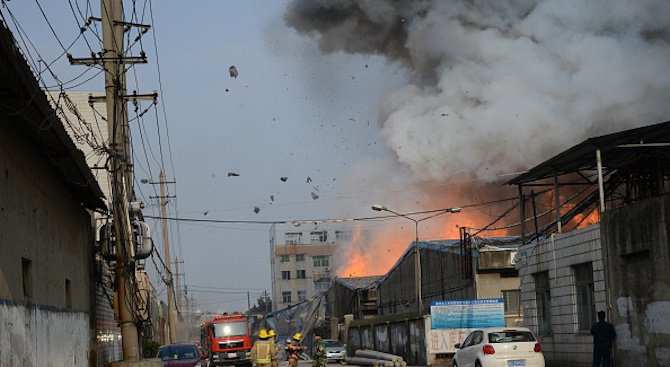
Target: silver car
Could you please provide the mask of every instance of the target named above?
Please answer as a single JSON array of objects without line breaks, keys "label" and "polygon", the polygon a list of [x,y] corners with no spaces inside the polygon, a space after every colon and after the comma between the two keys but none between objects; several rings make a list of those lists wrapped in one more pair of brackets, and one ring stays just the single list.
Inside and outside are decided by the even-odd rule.
[{"label": "silver car", "polygon": [[343,344],[339,340],[327,339],[323,340],[325,346],[327,358],[328,362],[335,361],[343,361],[346,354],[345,348]]}]

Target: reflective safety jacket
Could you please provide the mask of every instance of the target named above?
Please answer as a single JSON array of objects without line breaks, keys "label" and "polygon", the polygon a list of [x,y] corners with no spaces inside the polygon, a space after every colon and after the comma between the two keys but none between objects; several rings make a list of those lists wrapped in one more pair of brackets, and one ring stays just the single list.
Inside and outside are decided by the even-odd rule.
[{"label": "reflective safety jacket", "polygon": [[252,362],[257,365],[264,365],[271,364],[275,360],[276,356],[276,348],[270,340],[258,340],[251,349],[251,353],[250,358]]}]

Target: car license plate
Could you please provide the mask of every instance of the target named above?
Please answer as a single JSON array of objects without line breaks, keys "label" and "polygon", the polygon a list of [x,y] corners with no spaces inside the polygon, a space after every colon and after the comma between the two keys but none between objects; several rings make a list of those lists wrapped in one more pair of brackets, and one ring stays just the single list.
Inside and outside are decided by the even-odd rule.
[{"label": "car license plate", "polygon": [[237,353],[228,353],[227,357],[230,358],[237,358]]},{"label": "car license plate", "polygon": [[526,366],[526,360],[509,360],[507,364],[508,366],[509,367],[522,367]]}]

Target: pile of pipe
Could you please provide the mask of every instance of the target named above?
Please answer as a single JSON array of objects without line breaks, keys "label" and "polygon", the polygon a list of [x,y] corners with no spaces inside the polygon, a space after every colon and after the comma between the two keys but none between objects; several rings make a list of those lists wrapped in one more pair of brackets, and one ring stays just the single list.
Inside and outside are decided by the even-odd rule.
[{"label": "pile of pipe", "polygon": [[355,350],[355,357],[346,357],[345,362],[349,365],[369,366],[378,367],[404,367],[408,365],[401,356],[391,354],[372,350]]}]

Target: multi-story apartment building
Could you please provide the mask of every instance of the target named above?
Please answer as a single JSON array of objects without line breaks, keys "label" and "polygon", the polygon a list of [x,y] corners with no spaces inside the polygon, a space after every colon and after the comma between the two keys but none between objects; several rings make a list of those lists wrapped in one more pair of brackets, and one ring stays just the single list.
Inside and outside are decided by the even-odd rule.
[{"label": "multi-story apartment building", "polygon": [[272,281],[273,305],[274,310],[282,309],[308,299],[317,294],[328,290],[335,275],[336,260],[334,255],[340,245],[351,242],[353,235],[353,224],[346,222],[296,222],[294,223],[273,225],[270,230],[270,238]]}]

